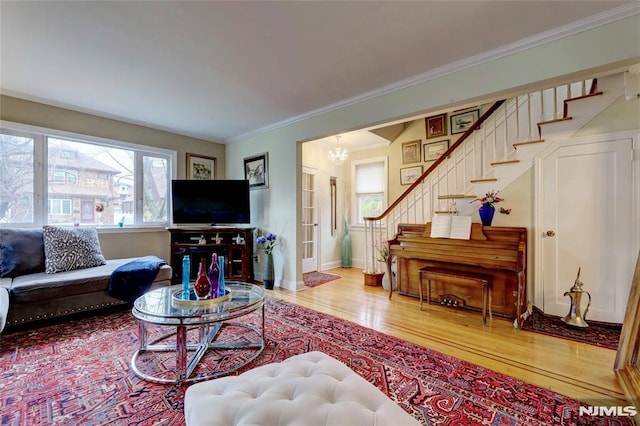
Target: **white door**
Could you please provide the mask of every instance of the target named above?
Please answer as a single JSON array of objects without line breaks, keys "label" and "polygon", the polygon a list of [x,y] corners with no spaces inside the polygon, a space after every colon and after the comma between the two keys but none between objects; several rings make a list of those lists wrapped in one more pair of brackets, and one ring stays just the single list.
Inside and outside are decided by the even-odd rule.
[{"label": "white door", "polygon": [[302,261],[302,268],[304,273],[318,270],[317,255],[317,231],[318,227],[317,218],[317,197],[315,191],[315,171],[307,167],[303,167],[302,182],[302,221],[303,235],[302,248],[303,252]]},{"label": "white door", "polygon": [[[592,298],[591,306],[586,316],[586,321],[592,320],[619,323],[623,322],[633,268],[633,254],[634,238],[631,231],[637,228],[633,221],[632,149],[633,143],[631,138],[616,139],[612,136],[610,140],[603,139],[567,141],[541,158],[541,197],[539,230],[542,255],[542,287],[543,311],[547,314],[564,316],[569,313],[571,298],[563,295],[574,283],[579,268],[581,268],[580,280],[584,284],[583,290],[589,292]],[[583,312],[587,302],[586,295],[582,305]],[[536,300],[540,301],[540,294],[536,290]]]}]

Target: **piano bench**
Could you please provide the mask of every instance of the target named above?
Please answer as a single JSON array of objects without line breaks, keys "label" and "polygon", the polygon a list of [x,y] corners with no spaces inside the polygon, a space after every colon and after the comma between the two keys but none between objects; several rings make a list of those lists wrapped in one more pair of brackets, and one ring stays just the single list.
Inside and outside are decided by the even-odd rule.
[{"label": "piano bench", "polygon": [[463,285],[478,285],[482,286],[482,318],[483,326],[486,326],[487,306],[488,306],[489,317],[492,318],[492,275],[437,267],[428,266],[420,269],[419,297],[420,301],[420,308],[422,311],[423,301],[423,282],[427,281],[427,304],[431,303],[431,295],[432,281],[438,281],[446,284]]}]

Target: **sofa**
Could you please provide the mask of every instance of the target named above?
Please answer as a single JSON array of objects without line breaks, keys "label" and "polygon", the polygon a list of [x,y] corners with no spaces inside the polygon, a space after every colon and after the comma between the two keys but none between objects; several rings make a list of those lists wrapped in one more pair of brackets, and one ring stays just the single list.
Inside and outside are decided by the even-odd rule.
[{"label": "sofa", "polygon": [[[114,297],[109,293],[109,283],[111,275],[117,268],[132,261],[137,258],[106,259],[102,256],[96,230],[88,228],[66,228],[46,226],[40,229],[0,228],[0,333],[5,326],[11,326],[119,305],[127,305],[129,301]],[[172,273],[171,267],[164,262],[158,262],[159,269],[151,284],[150,289],[171,285],[170,281]]]}]

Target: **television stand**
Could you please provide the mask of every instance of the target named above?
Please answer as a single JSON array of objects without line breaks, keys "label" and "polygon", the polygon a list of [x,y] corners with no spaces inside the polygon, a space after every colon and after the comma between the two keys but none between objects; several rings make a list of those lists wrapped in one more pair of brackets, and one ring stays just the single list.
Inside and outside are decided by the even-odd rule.
[{"label": "television stand", "polygon": [[225,279],[250,283],[254,283],[253,260],[253,245],[255,228],[249,227],[227,226],[217,226],[213,225],[198,227],[173,227],[167,228],[171,236],[170,246],[171,258],[170,262],[173,270],[172,283],[179,284],[182,280],[182,259],[184,255],[190,255],[191,259],[190,277],[193,282],[196,278],[201,258],[206,260],[207,270],[211,263],[211,258],[214,253],[225,258]]}]

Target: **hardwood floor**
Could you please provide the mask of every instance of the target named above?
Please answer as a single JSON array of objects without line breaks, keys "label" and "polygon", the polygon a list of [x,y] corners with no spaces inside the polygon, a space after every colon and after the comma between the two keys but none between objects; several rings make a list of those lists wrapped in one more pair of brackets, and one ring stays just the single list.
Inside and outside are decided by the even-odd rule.
[{"label": "hardwood floor", "polygon": [[388,300],[388,292],[381,287],[363,286],[362,270],[357,268],[337,268],[326,272],[341,275],[341,279],[297,292],[277,289],[265,291],[271,296],[345,319],[376,330],[493,370],[582,401],[591,405],[627,405],[623,392],[612,369],[617,351],[516,329],[511,320],[495,317],[482,327],[481,314],[437,305],[424,305],[423,312],[419,308],[419,300],[394,293],[392,299]]}]

